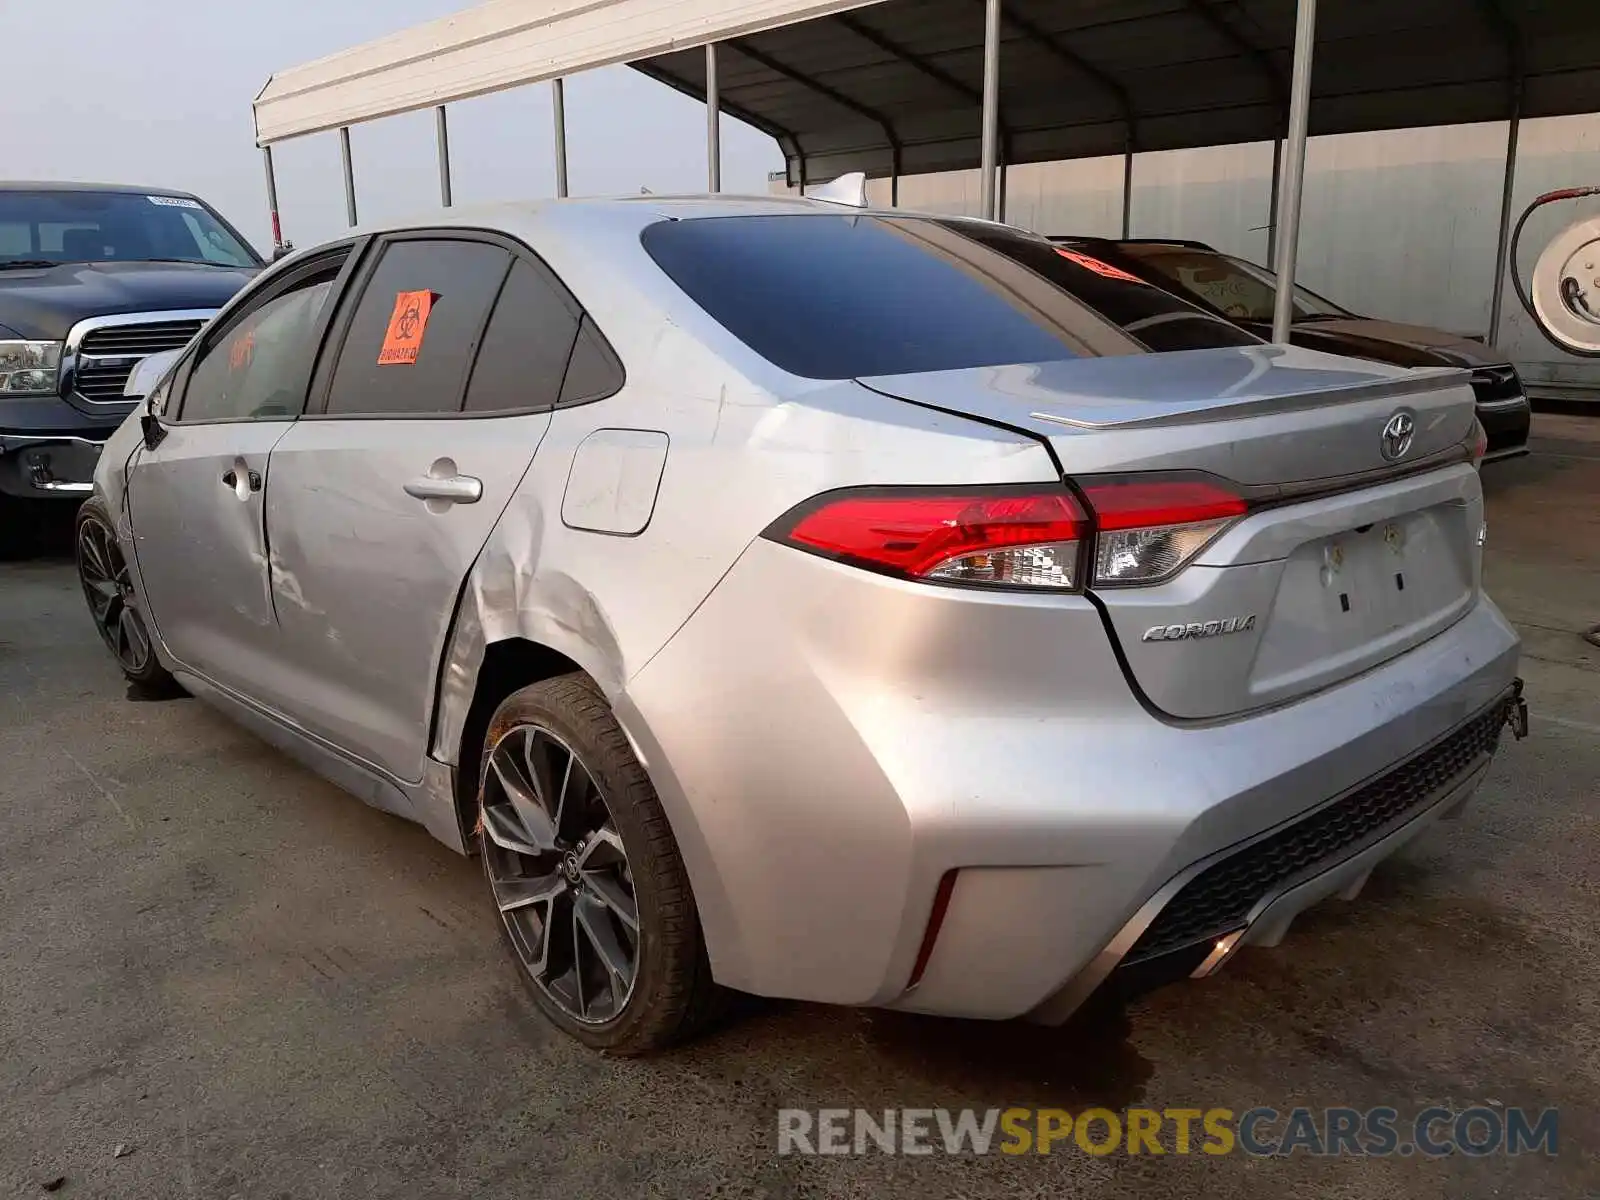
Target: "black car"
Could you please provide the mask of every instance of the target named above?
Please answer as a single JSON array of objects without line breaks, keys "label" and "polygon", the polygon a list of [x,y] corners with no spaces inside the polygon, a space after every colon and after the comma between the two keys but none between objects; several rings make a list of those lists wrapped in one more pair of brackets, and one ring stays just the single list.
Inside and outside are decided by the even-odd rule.
[{"label": "black car", "polygon": [[29,548],[43,513],[36,501],[77,500],[88,494],[100,448],[137,401],[123,393],[130,372],[145,355],[180,346],[262,266],[262,260],[239,233],[196,196],[166,189],[71,183],[4,182],[0,184],[0,553]]},{"label": "black car", "polygon": [[[1476,340],[1436,329],[1359,316],[1296,283],[1291,340],[1296,346],[1379,361],[1403,367],[1450,366],[1471,369],[1479,419],[1488,437],[1487,459],[1503,458],[1526,453],[1531,417],[1530,406],[1516,369],[1503,353]],[[1220,252],[1201,242],[1170,239],[1116,240],[1057,236],[1051,240],[1113,264],[1163,288],[1193,300],[1263,338],[1270,338],[1277,279],[1269,269]]]}]

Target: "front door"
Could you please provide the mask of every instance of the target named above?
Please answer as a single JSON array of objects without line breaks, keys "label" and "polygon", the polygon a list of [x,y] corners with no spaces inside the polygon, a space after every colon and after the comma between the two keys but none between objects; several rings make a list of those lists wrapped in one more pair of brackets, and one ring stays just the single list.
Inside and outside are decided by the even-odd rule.
[{"label": "front door", "polygon": [[217,684],[246,695],[274,654],[278,630],[267,568],[264,507],[270,452],[302,412],[324,309],[342,257],[284,275],[251,298],[202,339],[189,362],[180,365],[161,418],[162,438],[137,454],[127,489],[139,570],[152,622],[161,640],[179,665]]},{"label": "front door", "polygon": [[464,580],[525,473],[550,422],[582,315],[543,265],[493,240],[464,236],[410,234],[384,244],[358,298],[337,319],[344,332],[337,360],[327,370],[325,398],[273,450],[266,510],[285,676],[296,697],[296,717],[310,730],[403,782],[421,779],[440,655]]}]

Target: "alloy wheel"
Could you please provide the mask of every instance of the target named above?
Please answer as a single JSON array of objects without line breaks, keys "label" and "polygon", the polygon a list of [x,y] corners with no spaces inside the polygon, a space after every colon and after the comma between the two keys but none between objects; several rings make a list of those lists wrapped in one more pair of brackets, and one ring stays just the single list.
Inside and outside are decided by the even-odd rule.
[{"label": "alloy wheel", "polygon": [[77,556],[80,579],[92,617],[100,634],[125,671],[137,675],[148,666],[153,653],[150,636],[138,607],[129,569],[113,531],[101,520],[91,517],[80,521],[77,540]]},{"label": "alloy wheel", "polygon": [[630,864],[602,789],[576,752],[560,736],[536,724],[515,725],[496,742],[484,771],[482,795],[483,860],[495,901],[518,958],[539,990],[569,1018],[587,1024],[603,1024],[621,1015],[633,990],[639,963],[639,919]]}]

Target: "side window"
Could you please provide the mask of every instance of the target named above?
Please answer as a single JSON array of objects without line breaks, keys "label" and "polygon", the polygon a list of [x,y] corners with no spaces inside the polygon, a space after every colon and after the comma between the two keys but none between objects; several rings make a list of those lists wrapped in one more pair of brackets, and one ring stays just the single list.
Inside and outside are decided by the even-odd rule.
[{"label": "side window", "polygon": [[545,271],[519,258],[512,268],[484,334],[466,394],[464,411],[474,413],[500,412],[554,408],[560,398],[563,379],[579,332],[580,309]]},{"label": "side window", "polygon": [[623,370],[613,351],[591,319],[586,314],[582,320],[577,340],[570,358],[559,401],[559,407],[567,407],[605,398],[620,390],[624,382]]},{"label": "side window", "polygon": [[187,422],[238,419],[278,419],[300,415],[304,406],[321,314],[339,272],[337,263],[249,311],[204,351],[189,375],[179,419]]},{"label": "side window", "polygon": [[326,413],[330,416],[443,414],[460,412],[467,372],[490,309],[506,277],[511,255],[501,247],[479,242],[440,239],[399,241],[388,244],[352,315],[329,390]]}]

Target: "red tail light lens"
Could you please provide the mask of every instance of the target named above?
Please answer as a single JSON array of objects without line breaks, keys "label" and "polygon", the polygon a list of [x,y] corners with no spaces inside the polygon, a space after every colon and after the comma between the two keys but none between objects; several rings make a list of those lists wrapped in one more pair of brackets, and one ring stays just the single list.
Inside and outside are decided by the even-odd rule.
[{"label": "red tail light lens", "polygon": [[1475,419],[1474,424],[1475,429],[1472,453],[1472,460],[1475,465],[1480,464],[1486,455],[1488,446],[1488,435],[1481,423]]},{"label": "red tail light lens", "polygon": [[[1102,587],[1162,582],[1184,567],[1229,524],[1250,509],[1247,500],[1223,481],[1207,476],[1170,474],[1088,478],[1078,482],[1088,510],[1067,489],[1042,486],[973,489],[877,488],[826,493],[786,515],[766,531],[766,537],[842,562],[901,577],[967,585],[1074,590],[1083,586],[1079,558],[1092,564],[1091,583]],[[1093,538],[1092,553],[1079,552]]]},{"label": "red tail light lens", "polygon": [[1207,478],[1144,478],[1133,476],[1123,479],[1086,480],[1080,485],[1092,511],[1097,537],[1092,584],[1105,586],[1149,584],[1165,580],[1184,567],[1231,522],[1248,511],[1248,501],[1220,481]]},{"label": "red tail light lens", "polygon": [[824,556],[882,572],[911,578],[985,586],[1070,589],[1076,587],[1079,544],[1088,531],[1084,512],[1071,495],[1062,488],[942,490],[909,488],[830,493],[793,512],[766,532],[770,537]]}]

